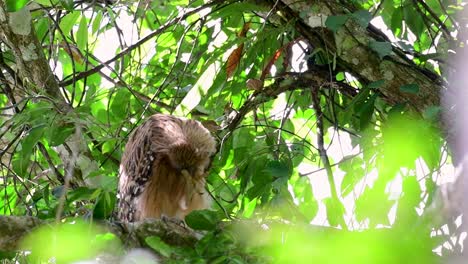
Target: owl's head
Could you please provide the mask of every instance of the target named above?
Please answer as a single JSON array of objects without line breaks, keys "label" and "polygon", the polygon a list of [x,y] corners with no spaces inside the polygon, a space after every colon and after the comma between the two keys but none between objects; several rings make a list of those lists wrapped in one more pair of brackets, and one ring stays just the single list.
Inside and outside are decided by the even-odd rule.
[{"label": "owl's head", "polygon": [[181,173],[185,170],[188,174],[194,178],[199,179],[204,177],[210,163],[210,159],[209,154],[197,148],[194,148],[191,144],[183,142],[184,143],[175,143],[170,146],[167,153],[168,160],[172,168]]}]

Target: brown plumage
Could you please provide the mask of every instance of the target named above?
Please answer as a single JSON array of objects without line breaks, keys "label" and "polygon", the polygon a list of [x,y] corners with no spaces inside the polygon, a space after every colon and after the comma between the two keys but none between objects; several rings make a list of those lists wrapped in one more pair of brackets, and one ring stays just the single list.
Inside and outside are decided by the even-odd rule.
[{"label": "brown plumage", "polygon": [[210,206],[210,200],[205,188],[205,175],[210,164],[211,156],[216,152],[216,143],[210,132],[197,121],[168,115],[158,114],[152,116],[134,131],[129,138],[124,151],[120,166],[118,216],[121,221],[126,222],[138,221],[147,218],[158,218],[164,216],[182,219],[193,210],[204,209]]}]

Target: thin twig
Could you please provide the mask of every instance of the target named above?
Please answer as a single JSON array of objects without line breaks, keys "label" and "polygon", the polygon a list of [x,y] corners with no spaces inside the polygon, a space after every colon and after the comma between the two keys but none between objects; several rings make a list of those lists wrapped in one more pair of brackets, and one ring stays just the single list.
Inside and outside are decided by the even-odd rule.
[{"label": "thin twig", "polygon": [[59,180],[61,184],[65,184],[65,180],[63,175],[58,171],[53,162],[44,145],[40,142],[38,142],[37,146],[44,157],[50,168],[54,173],[55,174],[57,179]]},{"label": "thin twig", "polygon": [[168,22],[156,30],[155,30],[147,35],[112,58],[105,62],[89,70],[81,72],[72,78],[68,80],[60,82],[59,85],[63,87],[72,84],[77,81],[87,77],[93,74],[98,72],[106,66],[121,58],[136,49],[149,40],[165,31],[172,26],[178,24],[181,20],[185,19],[191,15],[199,12],[204,9],[214,5],[226,2],[222,0],[216,0],[202,6],[187,12],[183,14]]},{"label": "thin twig", "polygon": [[[71,180],[73,176],[73,173],[76,162],[78,158],[78,152],[80,151],[71,151],[71,149],[70,148],[71,153],[68,165],[68,168],[66,168],[66,175],[64,181],[63,190],[60,196],[58,203],[56,215],[56,222],[59,223],[62,215],[66,199],[67,191],[70,185]],[[75,134],[76,138],[81,138],[81,132],[82,134],[81,128],[79,124],[76,124]]]},{"label": "thin twig", "polygon": [[[331,165],[328,157],[327,152],[324,146],[324,136],[323,119],[323,115],[320,104],[319,89],[317,88],[311,88],[312,101],[312,105],[316,115],[317,125],[317,140],[318,150],[323,164],[325,168],[330,186],[331,195],[333,200],[337,203],[341,203],[338,195]],[[341,226],[345,231],[347,228],[347,226],[343,216],[338,218]]]}]

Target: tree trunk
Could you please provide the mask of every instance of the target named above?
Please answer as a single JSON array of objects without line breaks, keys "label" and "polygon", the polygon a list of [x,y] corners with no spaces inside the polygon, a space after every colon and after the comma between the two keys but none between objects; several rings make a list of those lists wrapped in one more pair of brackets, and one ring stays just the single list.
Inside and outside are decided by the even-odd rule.
[{"label": "tree trunk", "polygon": [[[325,27],[326,17],[348,14],[358,10],[347,9],[341,4],[330,1],[301,1],[285,0],[283,1],[271,1],[271,7],[275,7],[282,15],[285,23],[293,23],[297,31],[316,49],[320,48],[327,51],[329,58],[335,58],[337,66],[354,76],[364,85],[376,81],[383,80],[384,84],[378,89],[387,101],[392,104],[405,102],[411,108],[422,113],[428,106],[438,106],[440,101],[440,93],[443,82],[439,76],[426,69],[417,66],[398,48],[393,45],[391,54],[380,58],[378,54],[369,47],[372,41],[389,42],[387,37],[372,25],[364,28],[351,18],[334,33]],[[417,84],[420,91],[416,94],[401,92],[400,87],[408,84]]]}]

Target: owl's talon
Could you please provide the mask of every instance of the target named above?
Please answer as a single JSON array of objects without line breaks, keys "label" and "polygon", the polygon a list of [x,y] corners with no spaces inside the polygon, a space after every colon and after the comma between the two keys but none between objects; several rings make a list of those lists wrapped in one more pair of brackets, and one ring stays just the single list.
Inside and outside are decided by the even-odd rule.
[{"label": "owl's talon", "polygon": [[162,215],[161,218],[162,221],[167,224],[170,223],[171,223],[175,224],[184,228],[187,228],[187,226],[184,220],[178,218],[165,216],[166,215]]}]

